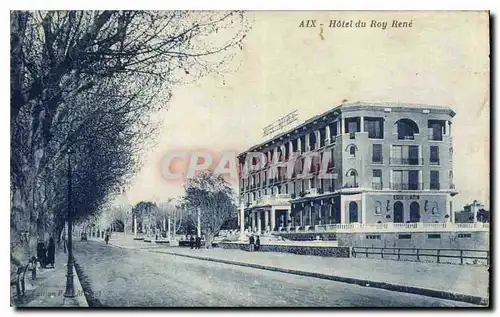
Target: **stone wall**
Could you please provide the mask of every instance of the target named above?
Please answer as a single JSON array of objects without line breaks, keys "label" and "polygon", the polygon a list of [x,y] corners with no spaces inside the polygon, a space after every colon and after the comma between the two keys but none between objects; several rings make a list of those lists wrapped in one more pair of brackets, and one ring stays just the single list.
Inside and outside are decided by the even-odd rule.
[{"label": "stone wall", "polygon": [[[279,245],[261,245],[260,250],[258,251],[269,252],[280,252],[297,254],[304,255],[326,256],[331,257],[338,257],[345,258],[350,256],[350,251],[349,247],[334,247],[312,246],[301,246]],[[219,247],[226,249],[239,249],[247,251],[249,250],[249,244],[233,243],[220,243]]]},{"label": "stone wall", "polygon": [[294,241],[310,241],[317,240],[317,237],[320,237],[320,240],[329,241],[333,241],[337,240],[336,233],[332,233],[308,232],[300,232],[296,233],[285,233],[275,234],[276,236],[280,236],[286,239]]},{"label": "stone wall", "polygon": [[489,232],[442,232],[436,231],[434,232],[401,232],[381,233],[377,232],[367,233],[337,233],[338,245],[348,247],[361,247],[414,248],[431,248],[454,249],[489,250]]}]

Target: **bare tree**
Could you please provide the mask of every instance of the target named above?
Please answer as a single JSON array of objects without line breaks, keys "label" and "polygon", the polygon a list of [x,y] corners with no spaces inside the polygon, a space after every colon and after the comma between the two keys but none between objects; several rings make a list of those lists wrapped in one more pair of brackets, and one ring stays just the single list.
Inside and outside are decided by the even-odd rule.
[{"label": "bare tree", "polygon": [[123,223],[124,230],[124,234],[127,235],[127,231],[132,225],[132,206],[128,205],[121,204],[114,207],[115,211],[114,216],[115,214],[115,219]]},{"label": "bare tree", "polygon": [[199,218],[201,229],[205,236],[206,247],[210,248],[214,237],[218,234],[223,224],[230,219],[237,216],[233,190],[221,175],[215,175],[212,171],[200,173],[196,178],[189,179],[185,187],[186,194],[184,198],[186,205],[192,216],[189,218],[192,222]]},{"label": "bare tree", "polygon": [[170,224],[170,232],[175,236],[180,230],[182,226],[183,218],[183,211],[175,201],[175,200],[171,198],[166,202],[158,204],[159,212],[159,221],[164,221],[166,228],[164,229],[168,230],[168,224]]},{"label": "bare tree", "polygon": [[34,239],[48,232],[61,230],[65,213],[68,177],[66,172],[68,147],[74,149],[74,214],[77,222],[98,214],[110,196],[121,190],[139,163],[138,146],[150,132],[155,132],[149,117],[169,101],[171,87],[184,81],[194,80],[211,72],[220,72],[242,44],[248,25],[243,13],[239,12],[126,11],[11,11],[11,233],[16,241],[18,230],[30,230]]},{"label": "bare tree", "polygon": [[142,201],[135,205],[132,211],[133,216],[137,218],[138,231],[145,233],[149,236],[152,228],[156,228],[159,211],[158,207],[155,203],[147,201]]}]

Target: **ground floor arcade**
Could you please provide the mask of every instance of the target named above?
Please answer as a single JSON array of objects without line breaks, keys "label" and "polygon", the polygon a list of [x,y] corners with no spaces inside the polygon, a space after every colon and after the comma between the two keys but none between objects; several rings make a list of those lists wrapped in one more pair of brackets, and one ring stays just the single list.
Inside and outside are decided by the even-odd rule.
[{"label": "ground floor arcade", "polygon": [[262,206],[244,209],[245,229],[254,232],[264,232],[290,230],[295,228],[308,229],[315,226],[350,223],[368,224],[379,223],[415,223],[422,222],[426,223],[447,222],[453,222],[453,209],[450,196],[444,193],[419,193],[411,194],[368,192],[344,195],[340,194],[328,196],[312,197],[305,197],[299,200],[291,200],[288,206]]}]

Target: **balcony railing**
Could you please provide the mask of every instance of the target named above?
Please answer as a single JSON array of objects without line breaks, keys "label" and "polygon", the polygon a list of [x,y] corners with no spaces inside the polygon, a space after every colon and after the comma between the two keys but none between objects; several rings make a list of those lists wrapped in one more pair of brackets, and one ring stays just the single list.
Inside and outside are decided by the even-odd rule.
[{"label": "balcony railing", "polygon": [[440,165],[440,160],[439,158],[435,159],[437,158],[431,158],[429,162],[430,165]]},{"label": "balcony railing", "polygon": [[390,164],[399,165],[423,165],[423,158],[404,158],[390,157]]},{"label": "balcony railing", "polygon": [[372,182],[372,189],[378,190],[382,190],[383,185],[382,182]]},{"label": "balcony railing", "polygon": [[317,188],[310,188],[308,192],[309,195],[313,196],[318,194],[318,192]]},{"label": "balcony railing", "polygon": [[355,182],[357,183],[352,182],[348,182],[347,184],[346,182],[342,188],[357,188],[359,187],[359,183]]},{"label": "balcony railing", "polygon": [[383,157],[372,157],[372,163],[375,164],[383,164]]},{"label": "balcony railing", "polygon": [[398,135],[398,140],[415,140],[415,135]]},{"label": "balcony railing", "polygon": [[266,205],[278,203],[283,202],[287,202],[292,198],[290,194],[272,194],[268,195],[265,195],[255,201],[255,205],[259,206],[260,205]]},{"label": "balcony railing", "polygon": [[430,185],[430,189],[433,190],[440,190],[440,183],[432,183],[431,181]]},{"label": "balcony railing", "polygon": [[423,184],[421,183],[390,183],[390,188],[393,190],[422,190],[423,188]]},{"label": "balcony railing", "polygon": [[430,135],[429,136],[429,140],[434,141],[443,141],[443,135],[441,134],[432,134]]},{"label": "balcony railing", "polygon": [[448,231],[488,231],[490,227],[489,223],[453,223],[449,222],[433,223],[424,223],[420,222],[412,223],[399,223],[385,222],[387,223],[367,224],[353,223],[331,224],[320,225],[314,226],[316,231],[335,232],[341,231],[354,232],[412,232],[425,232]]}]

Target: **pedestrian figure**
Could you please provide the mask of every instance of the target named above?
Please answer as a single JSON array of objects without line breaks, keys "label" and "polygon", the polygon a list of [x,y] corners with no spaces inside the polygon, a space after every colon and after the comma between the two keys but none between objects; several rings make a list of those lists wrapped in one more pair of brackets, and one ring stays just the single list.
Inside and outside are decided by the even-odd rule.
[{"label": "pedestrian figure", "polygon": [[193,249],[194,247],[195,241],[193,236],[191,234],[190,239],[190,248]]},{"label": "pedestrian figure", "polygon": [[258,236],[256,237],[255,246],[255,251],[259,251],[260,247],[260,237]]},{"label": "pedestrian figure", "polygon": [[29,265],[29,270],[31,270],[32,274],[32,280],[35,280],[36,278],[36,268],[37,264],[36,257],[32,256],[34,257],[31,257]]},{"label": "pedestrian figure", "polygon": [[196,245],[196,249],[200,249],[201,247],[201,239],[198,235],[195,240]]},{"label": "pedestrian figure", "polygon": [[109,238],[109,233],[106,232],[105,241],[107,245],[109,241],[110,236]]},{"label": "pedestrian figure", "polygon": [[252,252],[254,251],[254,243],[255,241],[253,235],[251,235],[249,239],[249,251]]},{"label": "pedestrian figure", "polygon": [[47,263],[50,264],[54,269],[55,259],[55,244],[53,238],[51,238],[50,237],[49,242],[47,249]]},{"label": "pedestrian figure", "polygon": [[39,241],[37,247],[37,260],[39,261],[41,268],[44,268],[46,265],[47,249],[46,251],[45,245],[43,241]]},{"label": "pedestrian figure", "polygon": [[63,250],[65,254],[67,249],[66,235],[64,231],[62,234]]}]

